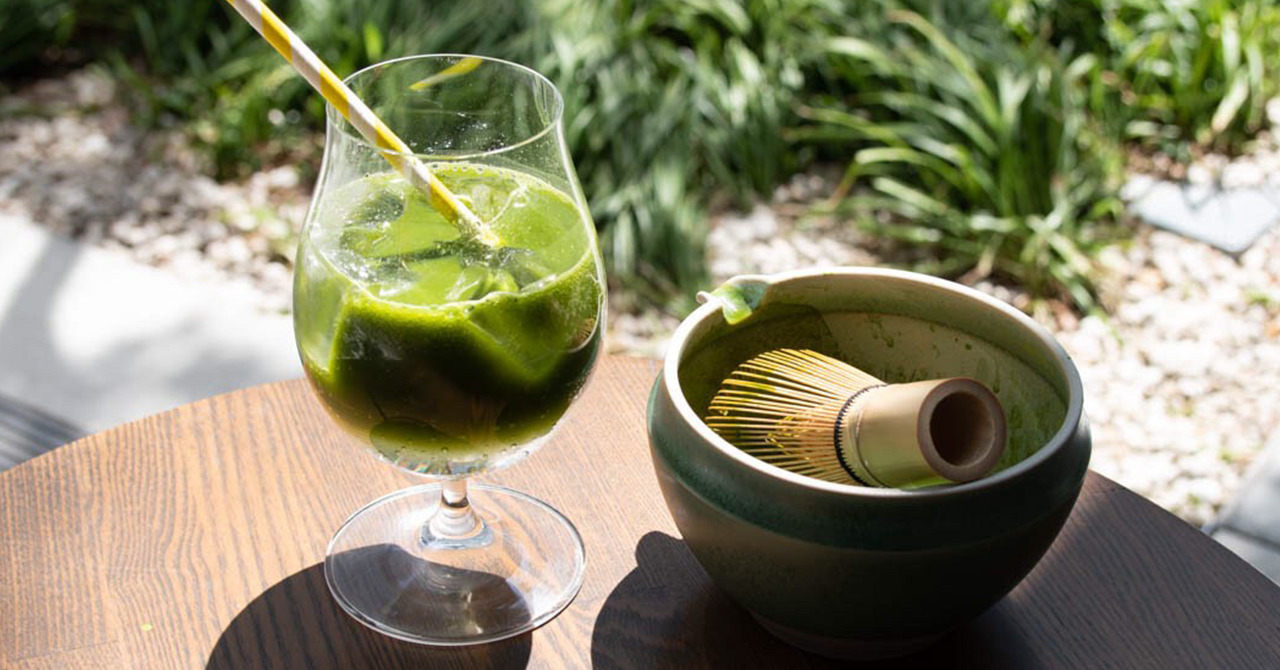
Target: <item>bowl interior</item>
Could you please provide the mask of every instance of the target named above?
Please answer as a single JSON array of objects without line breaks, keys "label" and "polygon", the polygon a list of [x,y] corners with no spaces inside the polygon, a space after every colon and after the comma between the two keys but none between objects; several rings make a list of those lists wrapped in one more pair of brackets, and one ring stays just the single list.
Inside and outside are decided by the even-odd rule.
[{"label": "bowl interior", "polygon": [[1035,454],[1063,428],[1071,398],[1071,386],[1060,354],[1043,331],[1023,316],[989,298],[946,282],[915,279],[907,273],[823,273],[777,281],[768,287],[760,303],[747,319],[731,327],[714,306],[704,306],[690,318],[690,329],[674,342],[680,390],[692,411],[702,418],[721,381],[740,363],[764,351],[783,347],[809,348],[845,361],[887,382],[896,383],[957,376],[974,378],[989,387],[999,397],[1009,427],[1005,452],[995,471],[1009,468]]}]

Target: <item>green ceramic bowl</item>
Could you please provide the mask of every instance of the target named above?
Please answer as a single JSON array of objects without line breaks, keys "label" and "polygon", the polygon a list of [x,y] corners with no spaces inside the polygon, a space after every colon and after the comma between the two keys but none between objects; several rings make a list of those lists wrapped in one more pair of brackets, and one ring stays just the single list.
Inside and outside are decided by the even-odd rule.
[{"label": "green ceramic bowl", "polygon": [[[1082,486],[1091,450],[1078,372],[1060,345],[1031,319],[995,299],[953,283],[918,274],[874,269],[839,269],[736,278],[681,323],[674,335],[650,400],[648,421],[652,456],[666,502],[688,546],[715,582],[774,634],[795,645],[830,656],[858,659],[911,653],[980,614],[1007,594],[1036,564],[1060,530]],[[897,490],[834,484],[797,475],[746,455],[711,431],[700,419],[717,386],[737,364],[761,352],[785,346],[810,348],[844,359],[891,383],[952,376],[974,377],[995,391],[1005,409],[1009,428],[1005,456],[993,475],[968,484]],[[725,314],[741,320],[730,326]]]}]

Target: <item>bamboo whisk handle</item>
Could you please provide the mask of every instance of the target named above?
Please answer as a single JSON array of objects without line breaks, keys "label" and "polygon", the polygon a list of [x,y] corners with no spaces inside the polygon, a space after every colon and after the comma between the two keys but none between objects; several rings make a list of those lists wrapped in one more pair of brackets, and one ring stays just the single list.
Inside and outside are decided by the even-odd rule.
[{"label": "bamboo whisk handle", "polygon": [[934,475],[956,482],[968,482],[980,478],[994,467],[1003,453],[1007,430],[1004,413],[997,398],[987,387],[970,378],[951,378],[885,386],[869,390],[846,412],[839,430],[839,448],[844,462],[867,484],[890,487],[899,486]]}]

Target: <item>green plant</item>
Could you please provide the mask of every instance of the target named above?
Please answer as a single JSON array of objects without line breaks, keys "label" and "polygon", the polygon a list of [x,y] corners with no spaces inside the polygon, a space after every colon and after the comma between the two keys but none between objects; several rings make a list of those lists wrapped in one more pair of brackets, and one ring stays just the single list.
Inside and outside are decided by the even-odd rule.
[{"label": "green plant", "polygon": [[1280,90],[1280,66],[1275,65],[1274,56],[1280,48],[1280,7],[1261,1],[1204,0],[1200,2],[1161,2],[1157,0],[1126,0],[1108,17],[1107,34],[1117,56],[1110,66],[1120,75],[1122,100],[1142,112],[1125,125],[1129,135],[1152,144],[1180,140],[1221,149],[1236,150],[1265,125],[1265,103]]},{"label": "green plant", "polygon": [[[348,73],[374,61],[413,53],[460,51],[497,56],[532,65],[553,79],[565,93],[567,133],[610,265],[611,277],[655,302],[671,300],[673,312],[686,308],[694,290],[706,287],[705,248],[707,209],[715,193],[744,204],[752,193],[767,191],[796,167],[800,158],[782,138],[782,128],[794,123],[794,100],[805,84],[806,60],[818,56],[811,40],[829,33],[844,10],[837,0],[611,0],[603,3],[502,1],[470,4],[408,3],[387,0],[281,0],[271,5],[339,73]],[[143,124],[184,123],[207,150],[220,177],[237,176],[316,146],[307,136],[323,126],[323,106],[303,82],[222,3],[204,0],[179,13],[157,0],[134,4],[121,28],[129,37],[112,57],[117,75],[131,83]]]},{"label": "green plant", "polygon": [[1187,161],[1193,146],[1235,152],[1265,126],[1265,103],[1280,93],[1280,67],[1273,56],[1280,48],[1280,6],[1269,0],[1000,0],[994,4],[997,12],[1014,31],[1026,38],[1043,38],[1098,57],[1103,62],[1093,83],[1090,106],[1100,117],[1111,123],[1122,136]]},{"label": "green plant", "polygon": [[974,30],[951,38],[915,12],[892,12],[886,47],[859,36],[829,39],[825,47],[833,59],[854,65],[863,78],[862,91],[844,99],[820,101],[803,112],[814,124],[799,133],[810,141],[839,142],[854,153],[835,204],[874,232],[906,242],[931,246],[939,253],[927,269],[944,275],[999,276],[1017,281],[1038,296],[1067,298],[1086,310],[1095,304],[1093,249],[1102,241],[1102,227],[1120,211],[1115,191],[1120,157],[1092,125],[1083,105],[1083,83],[1096,65],[1089,55],[1069,61],[1054,51],[1027,52],[1004,40],[975,38]]},{"label": "green plant", "polygon": [[0,49],[0,74],[20,70],[39,62],[40,58],[50,49],[66,45],[76,28],[76,14],[70,3],[60,0],[8,0],[0,4],[0,35],[3,39],[4,48]]},{"label": "green plant", "polygon": [[[140,120],[147,125],[162,125],[172,120],[188,123],[194,137],[209,151],[216,173],[222,177],[241,176],[267,163],[294,157],[301,146],[306,160],[319,156],[308,136],[324,127],[323,102],[311,93],[305,82],[224,3],[211,0],[190,3],[185,12],[173,12],[170,3],[150,0],[133,5],[129,30],[136,43],[112,54],[118,76],[133,84]],[[468,5],[452,5],[382,1],[290,0],[273,2],[273,9],[338,72],[345,75],[385,57],[454,50],[486,54],[500,51],[505,40],[526,30],[530,11],[514,0]]]},{"label": "green plant", "polygon": [[[1259,126],[1263,101],[1276,92],[1277,70],[1258,55],[1278,52],[1277,9],[1259,0],[1185,0],[1164,6],[1157,0],[991,0],[991,4],[924,0],[636,0],[452,3],[424,3],[395,0],[271,0],[272,7],[342,75],[381,59],[416,53],[450,51],[481,53],[526,63],[547,74],[565,93],[567,136],[598,227],[613,281],[678,313],[707,281],[705,250],[708,209],[726,202],[742,204],[817,160],[851,160],[839,206],[875,232],[937,252],[925,269],[945,274],[995,275],[1020,282],[1041,295],[1064,295],[1084,307],[1093,301],[1091,254],[1116,213],[1115,180],[1121,162],[1114,143],[1124,136],[1154,146],[1237,146]],[[324,106],[299,77],[220,0],[190,0],[180,13],[163,0],[136,0],[124,9],[109,0],[11,0],[0,7],[0,73],[7,75],[48,57],[50,44],[75,44],[87,58],[102,53],[126,83],[142,124],[185,127],[206,151],[218,176],[235,178],[269,163],[316,164]]]},{"label": "green plant", "polygon": [[89,61],[112,47],[119,36],[121,26],[127,22],[127,13],[121,11],[119,5],[108,0],[3,0],[0,4],[0,77],[13,78],[44,74],[43,69],[49,66],[70,67]]},{"label": "green plant", "polygon": [[603,225],[603,244],[615,278],[657,301],[676,296],[672,311],[683,311],[693,290],[706,287],[705,250],[707,207],[713,194],[723,194],[744,203],[752,193],[769,190],[796,166],[797,157],[783,138],[782,128],[794,122],[793,101],[805,83],[806,59],[815,54],[804,42],[829,31],[840,6],[829,0],[752,0],[742,3],[723,0],[617,0],[592,7],[570,2],[551,3],[557,18],[548,31],[550,46],[536,62],[566,92],[568,135],[593,213]]}]

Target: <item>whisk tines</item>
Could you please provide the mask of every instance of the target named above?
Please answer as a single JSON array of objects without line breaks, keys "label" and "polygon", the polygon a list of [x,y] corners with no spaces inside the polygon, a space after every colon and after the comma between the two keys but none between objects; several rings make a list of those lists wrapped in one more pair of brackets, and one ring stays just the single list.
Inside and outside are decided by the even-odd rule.
[{"label": "whisk tines", "polygon": [[840,463],[834,443],[842,408],[851,395],[861,389],[881,384],[880,380],[830,357],[808,350],[780,349],[766,352],[746,362],[733,371],[711,402],[706,422],[717,433],[746,452],[764,461],[798,473],[829,481],[848,482],[851,476]]}]

